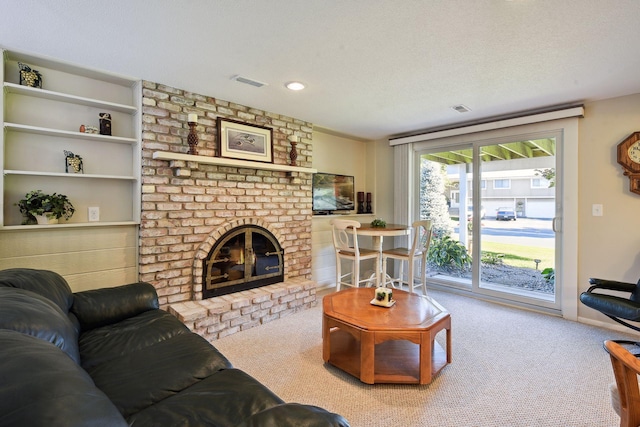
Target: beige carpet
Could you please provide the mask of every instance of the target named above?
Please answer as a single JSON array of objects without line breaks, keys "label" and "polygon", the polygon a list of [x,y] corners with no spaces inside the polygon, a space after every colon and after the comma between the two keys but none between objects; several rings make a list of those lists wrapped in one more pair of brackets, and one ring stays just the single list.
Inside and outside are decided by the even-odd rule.
[{"label": "beige carpet", "polygon": [[313,404],[341,414],[355,427],[390,426],[617,426],[619,419],[609,404],[608,385],[614,381],[609,359],[601,344],[606,339],[640,339],[636,336],[593,327],[550,316],[503,306],[443,292],[432,291],[430,295],[448,309],[452,316],[453,360],[429,385],[367,385],[331,366],[322,363],[321,302],[317,307],[222,339],[214,343],[235,365],[257,378],[286,401]]}]

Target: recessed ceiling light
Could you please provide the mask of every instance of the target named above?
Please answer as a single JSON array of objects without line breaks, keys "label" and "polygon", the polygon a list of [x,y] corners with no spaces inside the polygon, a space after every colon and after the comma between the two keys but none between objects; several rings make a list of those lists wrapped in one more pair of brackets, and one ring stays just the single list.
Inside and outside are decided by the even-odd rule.
[{"label": "recessed ceiling light", "polygon": [[464,113],[472,111],[471,110],[471,109],[464,105],[460,104],[458,105],[453,106],[450,108],[460,113]]},{"label": "recessed ceiling light", "polygon": [[289,89],[294,91],[298,91],[304,89],[305,87],[305,85],[303,83],[295,81],[293,81],[285,84],[285,86]]}]

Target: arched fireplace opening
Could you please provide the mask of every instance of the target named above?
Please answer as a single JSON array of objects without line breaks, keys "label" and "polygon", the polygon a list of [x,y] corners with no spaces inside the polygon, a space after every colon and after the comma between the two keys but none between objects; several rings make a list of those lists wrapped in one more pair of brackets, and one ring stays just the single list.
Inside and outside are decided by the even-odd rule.
[{"label": "arched fireplace opening", "polygon": [[208,255],[203,261],[202,287],[203,291],[203,298],[209,298],[282,282],[284,278],[284,252],[275,236],[266,229],[256,225],[243,225],[231,229],[218,239],[212,247]]}]

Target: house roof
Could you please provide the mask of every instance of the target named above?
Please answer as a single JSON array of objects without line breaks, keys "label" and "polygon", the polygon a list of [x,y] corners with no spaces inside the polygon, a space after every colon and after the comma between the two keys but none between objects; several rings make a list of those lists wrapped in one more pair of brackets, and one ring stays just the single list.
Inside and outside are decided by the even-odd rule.
[{"label": "house roof", "polygon": [[[375,139],[481,121],[502,116],[640,93],[640,43],[636,43],[640,4],[638,0],[403,0],[263,0],[214,1],[210,0],[58,0],[52,3],[33,0],[3,0],[0,4],[0,46],[50,57],[94,68],[135,77],[308,121],[330,131],[365,139]],[[291,92],[283,86],[290,80],[301,80],[308,88],[300,92]],[[268,84],[260,88],[231,79],[238,75]],[[462,104],[471,109],[461,114],[450,107]]]}]

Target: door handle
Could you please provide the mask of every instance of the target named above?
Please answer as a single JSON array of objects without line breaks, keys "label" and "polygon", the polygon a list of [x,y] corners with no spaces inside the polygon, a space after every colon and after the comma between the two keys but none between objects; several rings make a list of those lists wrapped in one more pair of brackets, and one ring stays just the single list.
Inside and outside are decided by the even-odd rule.
[{"label": "door handle", "polygon": [[[552,221],[552,231],[557,233],[561,231],[561,224],[562,226],[561,218],[557,217],[554,217]],[[560,227],[558,226],[559,224],[560,226]]]}]

